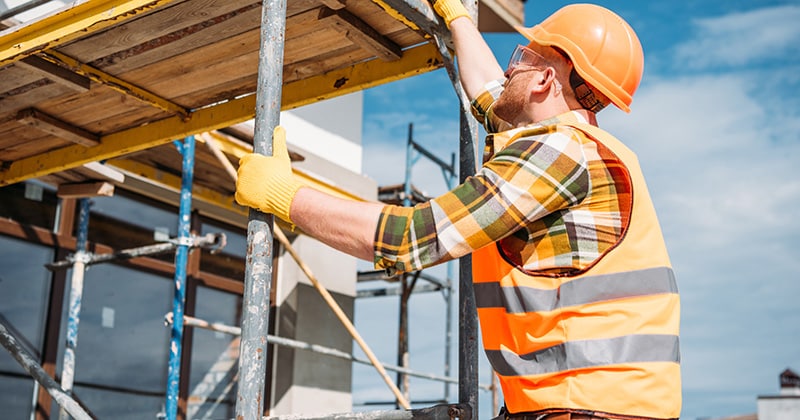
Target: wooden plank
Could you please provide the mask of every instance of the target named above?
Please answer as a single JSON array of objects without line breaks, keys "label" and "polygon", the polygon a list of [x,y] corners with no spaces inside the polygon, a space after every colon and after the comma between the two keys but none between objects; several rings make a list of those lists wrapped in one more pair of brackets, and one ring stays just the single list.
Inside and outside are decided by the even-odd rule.
[{"label": "wooden plank", "polygon": [[75,92],[60,85],[46,79],[39,79],[36,82],[21,86],[10,91],[0,94],[0,115],[4,115],[10,113],[15,113],[22,109],[35,106],[45,100],[73,95]]},{"label": "wooden plank", "polygon": [[20,111],[17,115],[17,121],[44,132],[61,138],[69,141],[89,147],[98,145],[100,141],[98,136],[79,127],[70,124],[32,108]]},{"label": "wooden plank", "polygon": [[[166,39],[156,41],[152,40],[114,53],[97,59],[88,64],[115,74],[127,72],[158,62],[168,60],[172,57],[192,49],[197,49],[222,42],[227,43],[230,38],[241,40],[247,40],[253,38],[258,42],[259,34],[258,23],[261,11],[257,4],[231,12],[224,21],[215,21],[213,26],[194,31],[187,35],[169,34],[164,36]],[[255,27],[251,28],[255,22]]]},{"label": "wooden plank", "polygon": [[14,31],[6,31],[5,35],[0,38],[0,64],[16,61],[44,50],[51,49],[77,39],[86,37],[92,33],[148,13],[166,5],[173,0],[77,0],[70,3],[70,7],[64,7],[42,18],[14,27]]},{"label": "wooden plank", "polygon": [[90,178],[120,183],[124,182],[124,174],[109,166],[98,162],[90,162],[75,169],[75,171],[81,173]]},{"label": "wooden plank", "polygon": [[4,162],[12,162],[32,156],[44,154],[74,144],[63,139],[24,127],[19,125],[20,128],[15,135],[5,138],[4,136],[2,143],[2,154],[0,159]]},{"label": "wooden plank", "polygon": [[346,7],[346,3],[345,0],[321,0],[321,3],[328,8],[332,9],[333,10],[338,10],[342,9]]},{"label": "wooden plank", "polygon": [[217,103],[223,101],[235,99],[245,95],[255,96],[251,94],[256,91],[257,85],[257,75],[248,75],[239,79],[219,81],[207,90],[193,92],[184,96],[176,98],[176,100],[186,104],[199,103]]},{"label": "wooden plank", "polygon": [[354,43],[371,52],[386,61],[393,61],[399,59],[402,55],[402,50],[398,45],[385,37],[373,28],[351,13],[345,10],[335,10],[328,8],[322,8],[319,17],[320,21],[327,21],[332,27],[340,32],[344,33],[346,37]]},{"label": "wooden plank", "polygon": [[338,49],[345,45],[352,43],[344,34],[331,28],[327,25],[319,25],[320,29],[314,32],[298,38],[288,39],[285,42],[284,63],[309,59],[321,54],[332,49]]},{"label": "wooden plank", "polygon": [[[19,125],[16,120],[16,114],[4,118],[4,123],[0,125],[0,148],[3,152],[1,157],[5,160],[10,160],[6,155],[7,151],[26,147],[31,148],[36,147],[35,143],[40,141],[48,135],[37,130],[31,130],[26,126]],[[61,140],[59,141],[63,144],[73,144]]]},{"label": "wooden plank", "polygon": [[89,90],[91,81],[88,78],[75,73],[65,68],[59,66],[37,56],[29,56],[15,63],[15,66],[29,70],[29,71],[63,86],[77,92],[84,92]]},{"label": "wooden plank", "polygon": [[355,62],[364,57],[364,51],[360,47],[351,44],[339,49],[335,49],[309,59],[297,61],[285,64],[284,69],[284,82],[287,83],[308,78],[320,74],[345,66],[349,63]]},{"label": "wooden plank", "polygon": [[61,198],[87,198],[99,196],[113,196],[114,192],[114,185],[108,182],[103,181],[99,182],[76,183],[68,184],[62,184],[57,187],[57,196]]},{"label": "wooden plank", "polygon": [[192,0],[183,2],[136,19],[109,28],[90,37],[72,43],[59,48],[61,52],[83,62],[91,62],[97,59],[144,43],[193,25],[227,13],[233,11],[253,2],[253,0]]},{"label": "wooden plank", "polygon": [[23,67],[19,66],[15,64],[8,65],[0,69],[0,93],[9,91],[26,84],[32,83],[42,78],[39,74],[35,74],[28,71]]},{"label": "wooden plank", "polygon": [[172,115],[157,108],[151,107],[135,98],[125,96],[107,87],[101,85],[98,85],[85,94],[78,97],[63,98],[46,101],[37,105],[38,109],[49,114],[57,116],[89,131],[103,135],[136,125],[163,118]]},{"label": "wooden plank", "polygon": [[[315,9],[321,6],[321,0],[292,0],[287,2],[287,10],[286,14],[287,18],[293,17],[298,14],[306,12],[312,9]],[[287,27],[288,30],[288,24]]]},{"label": "wooden plank", "polygon": [[374,1],[351,1],[347,3],[347,10],[358,17],[367,24],[389,38],[394,42],[404,47],[417,44],[425,40],[421,35],[414,30],[410,28],[400,20],[394,18],[394,16],[387,12]]},{"label": "wooden plank", "polygon": [[[216,92],[213,86],[232,80],[240,80],[244,78],[256,78],[258,62],[258,51],[242,51],[248,54],[229,57],[223,60],[203,62],[201,53],[188,54],[174,60],[180,62],[178,67],[161,64],[140,69],[126,76],[143,84],[147,80],[151,80],[151,84],[147,85],[148,89],[161,95],[172,98],[177,98],[194,93],[199,93],[199,101],[194,103],[178,102],[186,106],[194,108],[211,104],[216,101],[211,99],[203,100],[203,97],[209,98],[214,97]],[[187,69],[186,74],[175,70]],[[247,93],[255,91],[251,90]]]}]

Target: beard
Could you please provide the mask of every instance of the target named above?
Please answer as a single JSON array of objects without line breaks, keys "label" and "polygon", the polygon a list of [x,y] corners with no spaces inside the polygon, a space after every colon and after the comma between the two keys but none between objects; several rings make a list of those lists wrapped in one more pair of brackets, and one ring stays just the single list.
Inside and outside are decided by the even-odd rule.
[{"label": "beard", "polygon": [[512,81],[506,88],[496,101],[493,107],[493,111],[495,116],[507,122],[515,127],[521,114],[523,114],[529,101],[526,90],[522,88],[524,86],[516,86]]}]

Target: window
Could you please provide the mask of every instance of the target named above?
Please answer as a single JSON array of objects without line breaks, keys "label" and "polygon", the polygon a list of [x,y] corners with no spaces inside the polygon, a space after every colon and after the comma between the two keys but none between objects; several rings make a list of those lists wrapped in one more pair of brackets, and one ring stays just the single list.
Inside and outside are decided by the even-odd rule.
[{"label": "window", "polygon": [[[232,381],[238,369],[238,349],[239,337],[196,327],[194,331],[189,393],[190,394],[188,410],[192,417],[201,418],[232,418],[235,414],[235,404],[236,388]],[[209,322],[235,326],[240,326],[241,296],[201,287],[197,291],[196,317]]]},{"label": "window", "polygon": [[[46,248],[10,238],[0,236],[0,312],[0,316],[23,347],[36,357],[42,352],[45,317],[50,287],[50,277],[43,265],[53,260],[52,251]],[[30,412],[34,386],[34,381],[4,348],[0,347],[0,407],[3,407],[3,416],[9,418],[26,418]]]},{"label": "window", "polygon": [[[131,419],[154,418],[161,411],[165,401],[167,370],[169,354],[170,329],[164,324],[164,315],[172,310],[173,280],[111,264],[100,264],[89,267],[85,274],[84,286],[75,362],[75,394],[98,418]],[[62,335],[66,328],[68,309],[65,301],[63,316]],[[64,339],[59,350],[59,371],[60,373]]]}]

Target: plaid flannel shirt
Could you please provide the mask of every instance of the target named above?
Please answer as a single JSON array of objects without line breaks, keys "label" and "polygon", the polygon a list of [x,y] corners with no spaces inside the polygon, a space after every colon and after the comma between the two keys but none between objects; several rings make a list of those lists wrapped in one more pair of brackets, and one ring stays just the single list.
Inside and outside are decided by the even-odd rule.
[{"label": "plaid flannel shirt", "polygon": [[[380,216],[375,238],[375,267],[400,272],[410,272],[466,255],[484,246],[497,242],[508,259],[523,270],[558,274],[585,268],[617,242],[622,232],[620,208],[612,169],[599,157],[596,143],[577,130],[556,125],[565,122],[586,122],[579,113],[568,112],[531,126],[487,135],[487,155],[481,170],[454,189],[432,200],[412,207],[385,206]],[[488,133],[505,123],[491,115],[491,106],[502,91],[502,85],[494,82],[473,103],[473,114],[486,126]]]}]

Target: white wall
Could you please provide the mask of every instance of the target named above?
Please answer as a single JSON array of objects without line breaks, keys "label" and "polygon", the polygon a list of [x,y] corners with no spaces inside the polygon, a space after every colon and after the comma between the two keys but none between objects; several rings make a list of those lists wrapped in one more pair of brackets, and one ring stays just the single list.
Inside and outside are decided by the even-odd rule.
[{"label": "white wall", "polygon": [[757,401],[758,413],[758,420],[796,420],[800,419],[800,396],[783,396],[779,397],[759,397]]}]

